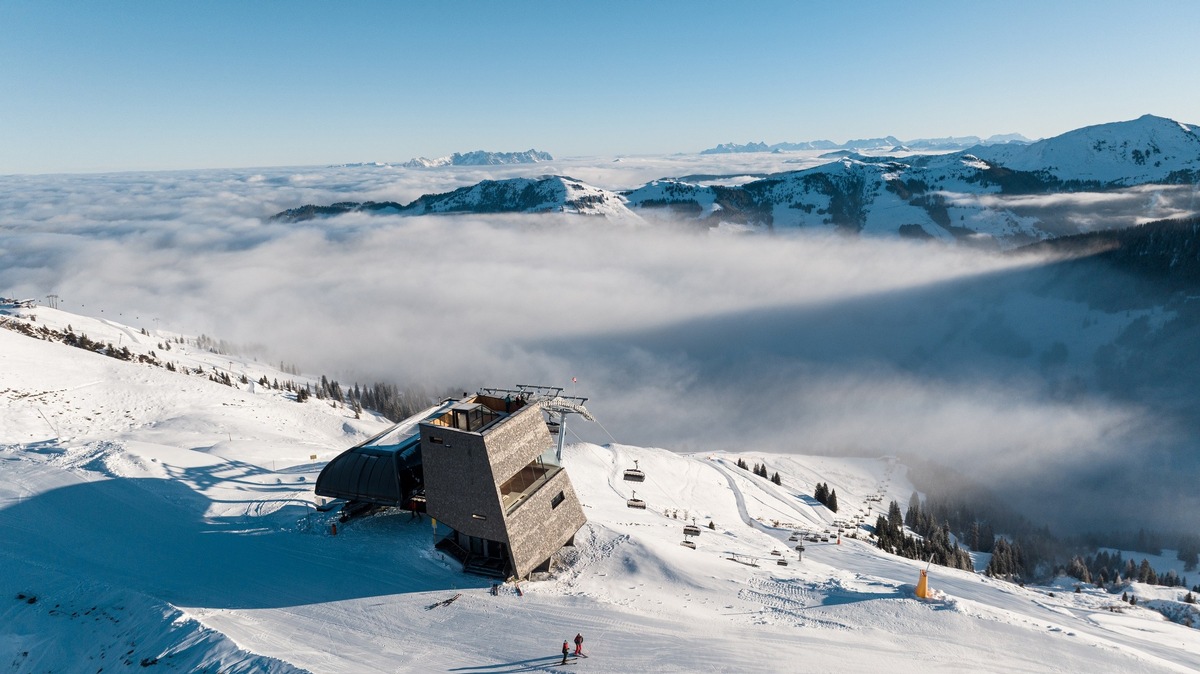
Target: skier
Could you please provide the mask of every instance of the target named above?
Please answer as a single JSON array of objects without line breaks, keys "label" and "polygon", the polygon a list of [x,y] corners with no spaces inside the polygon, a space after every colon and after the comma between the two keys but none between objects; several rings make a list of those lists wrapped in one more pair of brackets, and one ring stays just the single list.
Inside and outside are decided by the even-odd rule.
[{"label": "skier", "polygon": [[565,639],[562,646],[562,652],[563,658],[561,664],[566,664],[567,662],[568,655],[570,651],[568,643]]},{"label": "skier", "polygon": [[574,638],[575,648],[574,655],[578,656],[582,656],[582,648],[583,638],[581,633],[577,633],[576,637]]}]

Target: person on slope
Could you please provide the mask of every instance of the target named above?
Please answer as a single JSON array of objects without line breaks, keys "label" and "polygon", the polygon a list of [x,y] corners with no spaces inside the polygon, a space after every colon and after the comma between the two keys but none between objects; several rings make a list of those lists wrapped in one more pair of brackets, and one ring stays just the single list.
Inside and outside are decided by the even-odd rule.
[{"label": "person on slope", "polygon": [[567,662],[568,655],[570,651],[568,643],[565,639],[562,646],[562,652],[563,658],[561,664],[566,664]]},{"label": "person on slope", "polygon": [[577,633],[576,637],[574,639],[575,646],[574,655],[578,656],[582,656],[582,648],[583,638],[581,633]]}]

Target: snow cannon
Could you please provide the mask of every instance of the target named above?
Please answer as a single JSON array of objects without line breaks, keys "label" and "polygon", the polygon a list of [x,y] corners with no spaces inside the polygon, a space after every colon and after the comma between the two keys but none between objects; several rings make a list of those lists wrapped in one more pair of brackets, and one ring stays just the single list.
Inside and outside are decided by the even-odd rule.
[{"label": "snow cannon", "polygon": [[929,591],[928,589],[927,574],[927,570],[920,570],[920,578],[918,584],[917,584],[915,593],[918,598],[927,599]]}]

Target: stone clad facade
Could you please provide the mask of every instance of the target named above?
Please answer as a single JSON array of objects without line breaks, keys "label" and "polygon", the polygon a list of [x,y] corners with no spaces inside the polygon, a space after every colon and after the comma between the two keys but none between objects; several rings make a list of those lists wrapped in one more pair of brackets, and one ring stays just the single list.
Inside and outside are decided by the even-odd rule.
[{"label": "stone clad facade", "polygon": [[[586,521],[581,505],[574,493],[568,474],[564,471],[560,471],[517,510],[517,516],[508,518],[509,547],[512,551],[517,577],[525,577],[558,550],[570,542]],[[562,500],[556,506],[554,502],[561,494]]]},{"label": "stone clad facade", "polygon": [[462,400],[442,416],[420,423],[427,513],[453,530],[448,537],[465,557],[465,566],[472,559],[491,562],[498,571],[501,562],[508,566],[506,571],[521,579],[545,565],[557,550],[569,543],[587,520],[566,472],[554,459],[553,442],[539,404],[479,395]]}]

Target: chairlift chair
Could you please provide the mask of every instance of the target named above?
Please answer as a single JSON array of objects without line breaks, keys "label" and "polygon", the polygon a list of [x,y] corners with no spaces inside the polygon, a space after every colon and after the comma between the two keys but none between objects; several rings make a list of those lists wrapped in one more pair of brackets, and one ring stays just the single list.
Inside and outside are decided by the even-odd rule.
[{"label": "chairlift chair", "polygon": [[634,468],[626,469],[623,474],[623,479],[627,481],[636,482],[644,482],[646,477],[644,472],[638,468],[638,460],[634,460],[635,466]]},{"label": "chairlift chair", "polygon": [[683,532],[685,536],[699,536],[701,533],[701,529],[697,526],[693,524],[685,525]]},{"label": "chairlift chair", "polygon": [[690,549],[696,550],[696,546],[695,542],[685,538],[686,539],[679,544]]},{"label": "chairlift chair", "polygon": [[646,509],[646,503],[644,500],[636,498],[636,491],[632,492],[632,497],[627,500],[627,507],[635,509]]}]

